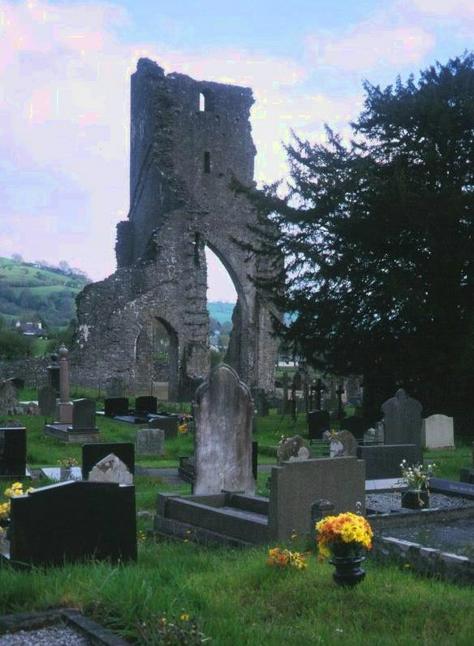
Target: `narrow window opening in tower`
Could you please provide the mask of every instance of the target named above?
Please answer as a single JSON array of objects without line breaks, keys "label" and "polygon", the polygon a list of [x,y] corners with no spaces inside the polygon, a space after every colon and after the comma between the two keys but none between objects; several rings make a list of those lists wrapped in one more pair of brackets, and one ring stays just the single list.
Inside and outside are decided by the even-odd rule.
[{"label": "narrow window opening in tower", "polygon": [[199,112],[203,112],[206,111],[206,98],[204,94],[203,93],[199,93]]},{"label": "narrow window opening in tower", "polygon": [[209,174],[211,173],[211,158],[210,153],[211,152],[208,151],[204,152],[204,173]]},{"label": "narrow window opening in tower", "polygon": [[232,315],[237,299],[237,294],[234,283],[230,275],[219,258],[207,245],[205,249],[207,268],[207,307],[209,314],[209,343],[211,350],[211,361],[216,363],[223,360],[226,356],[233,324]]}]

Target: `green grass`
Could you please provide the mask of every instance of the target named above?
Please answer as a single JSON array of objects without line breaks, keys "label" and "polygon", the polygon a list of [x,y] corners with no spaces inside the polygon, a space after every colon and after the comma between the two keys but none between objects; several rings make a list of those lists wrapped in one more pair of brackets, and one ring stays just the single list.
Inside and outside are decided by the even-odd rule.
[{"label": "green grass", "polygon": [[[266,546],[240,551],[229,549],[208,549],[191,543],[176,543],[149,539],[140,543],[138,563],[119,566],[93,562],[25,572],[0,566],[0,613],[40,610],[60,606],[75,607],[133,642],[144,644],[158,644],[156,634],[158,618],[166,614],[170,622],[185,611],[197,620],[200,628],[217,645],[261,646],[313,644],[409,645],[430,644],[457,645],[471,644],[474,627],[471,589],[417,576],[392,564],[383,565],[367,560],[367,579],[354,590],[339,589],[331,580],[332,566],[310,557],[307,571],[278,571],[266,565]],[[80,461],[80,447],[61,443],[43,436],[43,419],[39,417],[21,417],[28,430],[28,461],[30,466],[53,465],[61,458],[72,456]],[[304,415],[295,422],[273,415],[258,420],[257,440],[264,446],[274,446],[282,434],[289,435],[304,429]],[[135,477],[137,510],[154,513],[157,491],[191,492],[188,485],[171,486],[162,480]],[[452,451],[429,452],[425,456],[439,463],[439,476],[458,478],[459,468],[470,462],[470,447],[461,445]],[[177,457],[192,453],[192,436],[180,436],[166,443],[166,455],[161,459],[140,458],[139,463],[157,466],[176,464]],[[137,427],[98,417],[103,441],[132,441]],[[138,528],[143,531],[152,529],[150,516],[139,517]],[[267,474],[259,473],[258,493],[265,493]]]},{"label": "green grass", "polygon": [[60,568],[38,569],[28,573],[1,568],[0,609],[2,613],[39,610],[60,606],[75,607],[132,641],[137,640],[140,625],[145,636],[137,643],[156,644],[160,642],[145,638],[165,613],[172,620],[185,611],[197,620],[202,631],[217,645],[261,646],[315,644],[350,644],[415,645],[436,643],[460,646],[472,643],[474,620],[472,612],[472,590],[415,576],[394,566],[381,566],[368,561],[366,581],[353,590],[339,589],[331,580],[331,565],[318,563],[311,555],[307,571],[279,571],[266,565],[266,549],[262,547],[243,551],[227,549],[207,549],[191,543],[147,542],[140,544],[138,562],[130,565],[117,566],[101,563],[70,565]]}]

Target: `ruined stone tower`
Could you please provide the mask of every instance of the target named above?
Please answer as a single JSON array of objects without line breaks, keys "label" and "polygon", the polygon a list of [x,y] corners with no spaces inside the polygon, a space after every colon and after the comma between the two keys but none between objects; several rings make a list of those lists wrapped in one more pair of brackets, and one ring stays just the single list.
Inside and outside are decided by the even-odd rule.
[{"label": "ruined stone tower", "polygon": [[76,380],[92,384],[119,375],[136,390],[149,390],[152,381],[168,381],[170,399],[181,396],[192,389],[196,379],[206,375],[209,367],[208,318],[206,303],[207,271],[204,249],[206,244],[219,257],[234,282],[238,297],[238,306],[234,312],[233,331],[227,360],[250,386],[272,391],[277,341],[272,337],[269,309],[251,281],[266,269],[263,260],[243,248],[242,243],[253,243],[254,235],[248,226],[256,223],[256,214],[245,196],[235,194],[229,186],[233,176],[248,186],[253,182],[255,148],[252,140],[249,113],[253,101],[251,89],[197,80],[177,73],[165,75],[163,69],[150,60],[141,59],[132,77],[131,98],[131,137],[130,212],[127,220],[118,224],[116,245],[117,271],[105,280],[86,287],[77,299],[79,326],[78,345],[74,359]]}]

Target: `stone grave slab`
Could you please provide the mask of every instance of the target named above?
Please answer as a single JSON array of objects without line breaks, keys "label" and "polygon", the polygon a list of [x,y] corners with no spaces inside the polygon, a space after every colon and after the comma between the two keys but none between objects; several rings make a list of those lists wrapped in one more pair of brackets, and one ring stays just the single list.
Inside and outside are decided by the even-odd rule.
[{"label": "stone grave slab", "polygon": [[110,483],[70,481],[38,489],[29,494],[11,499],[10,541],[4,557],[14,564],[26,564],[38,566],[53,565],[62,565],[64,561],[72,562],[90,558],[97,560],[126,561],[137,559],[135,492],[134,487]]},{"label": "stone grave slab", "polygon": [[108,455],[113,453],[125,464],[132,475],[135,473],[135,448],[133,443],[91,443],[89,444],[84,444],[82,448],[82,476],[83,480],[87,480],[90,472],[95,465]]},{"label": "stone grave slab", "polygon": [[165,432],[162,428],[150,428],[146,429],[139,429],[136,433],[136,451],[137,455],[145,455],[160,456],[164,454]]},{"label": "stone grave slab", "polygon": [[112,397],[104,399],[104,413],[106,417],[114,417],[124,415],[128,415],[129,409],[129,402],[128,398],[124,397]]},{"label": "stone grave slab", "polygon": [[196,494],[215,494],[223,491],[236,491],[248,494],[255,492],[255,482],[252,472],[252,429],[253,403],[249,389],[239,378],[236,372],[231,367],[220,363],[210,374],[208,378],[196,391],[194,408],[195,420],[195,457],[196,479],[194,490]]},{"label": "stone grave slab", "polygon": [[359,459],[365,460],[366,468],[366,475],[367,479],[380,479],[401,477],[401,471],[400,464],[404,458],[410,465],[422,462],[423,457],[421,447],[414,444],[397,444],[395,445],[365,445],[357,447],[357,455]]},{"label": "stone grave slab", "polygon": [[26,428],[22,426],[4,426],[0,428],[0,478],[20,478],[27,475],[26,466],[26,455],[27,449]]},{"label": "stone grave slab", "polygon": [[45,425],[44,430],[45,434],[66,443],[81,443],[93,442],[99,438],[99,430],[95,425],[95,419],[96,413],[94,400],[85,398],[76,400],[72,404],[72,425],[66,424],[62,424],[57,422]]},{"label": "stone grave slab", "polygon": [[408,396],[404,389],[399,389],[394,396],[388,400],[382,405],[381,409],[384,416],[384,442],[389,445],[400,444],[415,444],[421,447],[422,407],[420,402]]},{"label": "stone grave slab", "polygon": [[432,449],[454,448],[454,429],[453,418],[442,414],[434,414],[422,420],[422,448]]},{"label": "stone grave slab", "polygon": [[329,431],[330,427],[330,416],[328,411],[314,410],[309,412],[307,416],[308,430],[308,434],[309,440],[322,440],[324,432]]}]

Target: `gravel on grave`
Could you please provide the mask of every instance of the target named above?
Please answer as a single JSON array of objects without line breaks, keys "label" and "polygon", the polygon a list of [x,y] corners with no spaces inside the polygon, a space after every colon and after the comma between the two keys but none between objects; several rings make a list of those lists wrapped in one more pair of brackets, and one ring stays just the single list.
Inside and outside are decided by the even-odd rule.
[{"label": "gravel on grave", "polygon": [[85,637],[81,635],[71,628],[64,625],[55,625],[48,627],[29,631],[21,630],[14,633],[5,634],[0,636],[0,646],[90,646],[91,642]]},{"label": "gravel on grave", "polygon": [[[399,492],[384,492],[369,494],[366,495],[366,509],[374,511],[378,513],[383,513],[398,512],[402,511],[401,504],[401,493]],[[474,506],[474,500],[471,500],[459,497],[447,496],[443,494],[435,493],[430,493],[430,509],[450,509],[470,507]],[[403,513],[410,510],[403,508]]]}]

